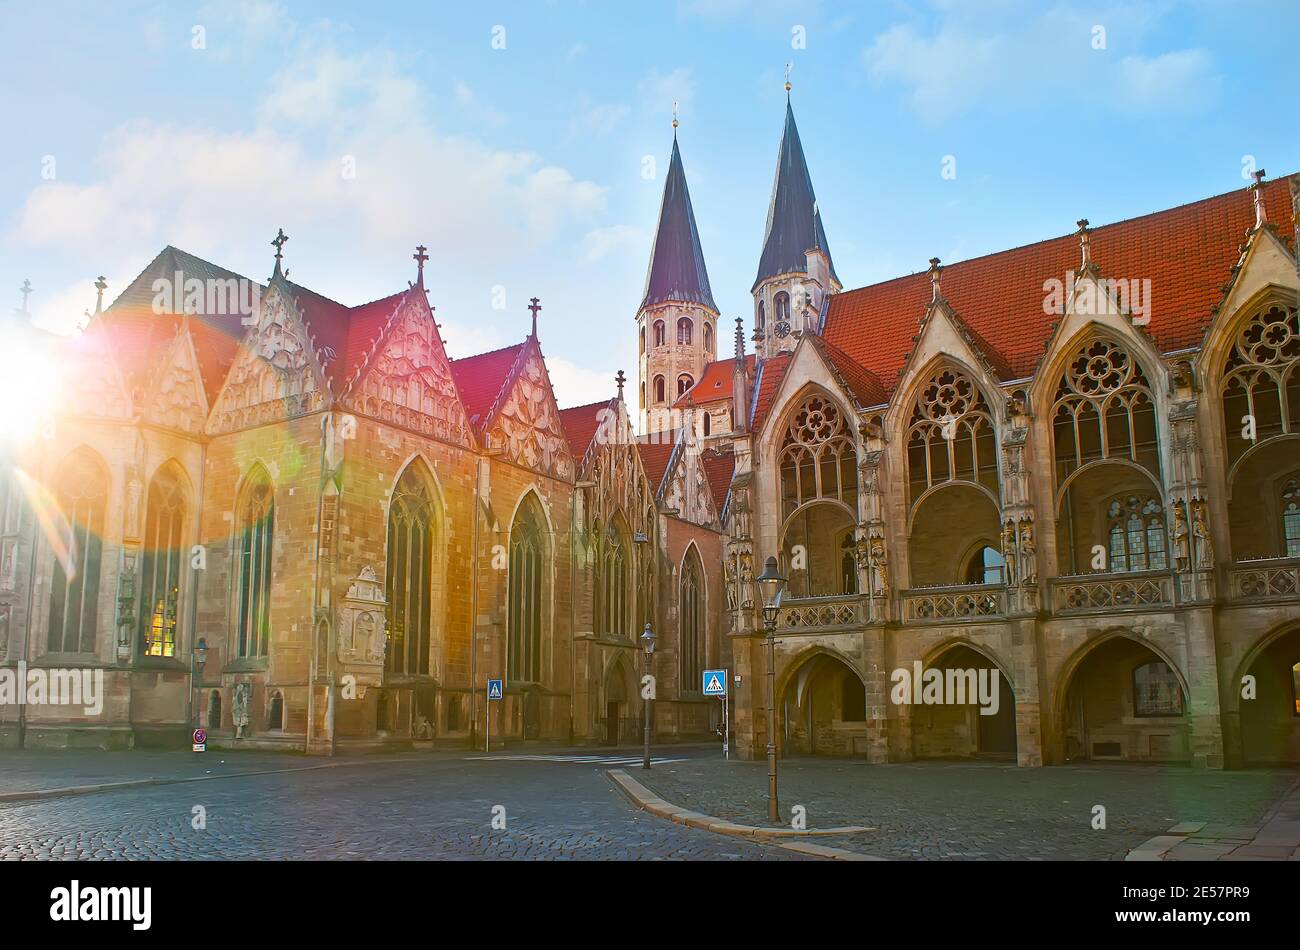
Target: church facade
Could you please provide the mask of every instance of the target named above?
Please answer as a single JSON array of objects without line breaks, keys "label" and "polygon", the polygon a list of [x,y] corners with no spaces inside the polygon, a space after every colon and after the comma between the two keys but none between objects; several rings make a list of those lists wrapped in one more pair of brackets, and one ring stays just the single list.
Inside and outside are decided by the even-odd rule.
[{"label": "church facade", "polygon": [[[244,286],[245,279],[169,246],[77,338],[56,344],[68,374],[66,405],[9,466],[0,539],[0,665],[102,672],[106,701],[96,714],[0,701],[0,740],[50,746],[171,742],[198,722],[216,743],[328,751],[396,744],[481,744],[486,729],[507,741],[636,742],[649,695],[657,742],[716,736],[721,704],[700,692],[704,669],[727,668],[734,689],[732,735],[742,757],[763,756],[771,704],[782,753],[856,756],[874,762],[987,755],[1032,767],[1087,759],[1186,763],[1213,768],[1300,761],[1300,288],[1297,267],[1300,179],[1257,176],[1250,188],[1029,245],[851,290],[841,284],[792,108],[788,101],[749,319],[724,320],[714,299],[676,134],[636,327],[640,357],[632,407],[620,371],[608,401],[561,410],[550,387],[533,300],[531,332],[518,345],[453,361],[442,346],[418,248],[414,283],[387,298],[347,307],[287,280],[278,236],[274,269],[251,313],[228,312],[195,288]],[[754,580],[772,557],[786,581],[774,628],[766,629]],[[504,680],[503,700],[487,704],[487,679]]]}]

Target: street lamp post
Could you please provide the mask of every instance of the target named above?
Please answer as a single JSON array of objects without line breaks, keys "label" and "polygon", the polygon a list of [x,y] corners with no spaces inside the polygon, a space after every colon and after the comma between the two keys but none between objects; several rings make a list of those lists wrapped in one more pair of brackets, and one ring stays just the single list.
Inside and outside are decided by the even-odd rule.
[{"label": "street lamp post", "polygon": [[201,678],[207,659],[209,649],[205,638],[200,637],[197,642],[191,650],[190,659],[189,722],[192,730],[196,727],[195,716],[196,711],[194,702],[196,673]]},{"label": "street lamp post", "polygon": [[767,557],[763,574],[756,578],[761,592],[763,621],[768,645],[768,729],[767,753],[769,772],[768,816],[772,824],[780,823],[777,789],[777,764],[775,698],[775,635],[781,600],[787,579],[779,573],[776,557]]},{"label": "street lamp post", "polygon": [[[650,682],[650,696],[643,699],[644,723],[644,742],[643,769],[647,770],[651,768],[650,754],[651,732],[651,705],[654,693],[653,680]],[[655,636],[651,628],[651,624],[647,621],[643,632],[639,638],[643,648],[645,675],[651,677],[651,664],[655,642]]]}]

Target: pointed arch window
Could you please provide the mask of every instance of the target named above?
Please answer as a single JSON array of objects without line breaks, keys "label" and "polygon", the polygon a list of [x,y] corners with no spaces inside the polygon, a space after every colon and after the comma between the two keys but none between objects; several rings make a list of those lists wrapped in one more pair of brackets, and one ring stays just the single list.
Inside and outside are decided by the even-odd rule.
[{"label": "pointed arch window", "polygon": [[689,345],[693,344],[693,321],[687,317],[681,317],[677,323],[677,340],[678,344]]},{"label": "pointed arch window", "polygon": [[274,531],[274,511],[273,488],[265,471],[259,469],[253,473],[243,493],[239,508],[237,546],[238,591],[236,656],[241,657],[265,657],[269,650],[270,627],[269,623]]},{"label": "pointed arch window", "polygon": [[783,291],[777,293],[774,298],[774,312],[776,323],[788,322],[790,317],[790,302],[788,293]]},{"label": "pointed arch window", "polygon": [[1137,666],[1133,673],[1133,684],[1135,717],[1179,717],[1184,711],[1181,685],[1174,671],[1162,660],[1157,659]]},{"label": "pointed arch window", "polygon": [[1079,347],[1059,381],[1053,409],[1053,444],[1058,488],[1075,471],[1089,462],[1111,458],[1128,459],[1160,478],[1158,437],[1152,390],[1141,368],[1130,353],[1112,341],[1097,339]]},{"label": "pointed arch window", "polygon": [[166,465],[153,477],[148,494],[141,578],[141,596],[139,648],[144,656],[173,658],[176,654],[180,580],[182,559],[182,536],[188,507],[185,489],[179,470],[173,465]]},{"label": "pointed arch window", "polygon": [[541,681],[541,660],[543,607],[543,570],[546,548],[545,526],[535,501],[531,499],[521,506],[511,529],[508,586],[508,610],[507,673],[512,681]]},{"label": "pointed arch window", "polygon": [[639,353],[644,354],[646,346],[646,336],[645,329],[643,326],[639,332]]},{"label": "pointed arch window", "polygon": [[629,555],[625,534],[611,522],[601,545],[597,608],[598,634],[626,638],[629,634],[629,604],[630,574]]},{"label": "pointed arch window", "polygon": [[698,692],[702,686],[702,675],[706,661],[705,654],[705,594],[702,570],[697,553],[693,547],[688,554],[681,572],[679,596],[681,686],[682,692]]},{"label": "pointed arch window", "polygon": [[706,356],[711,356],[714,350],[713,337],[713,330],[711,325],[706,322],[703,328],[703,343]]},{"label": "pointed arch window", "polygon": [[1109,557],[1110,572],[1152,571],[1168,569],[1165,517],[1160,502],[1155,496],[1130,494],[1111,499],[1106,510]]},{"label": "pointed arch window", "polygon": [[656,404],[662,404],[666,400],[665,387],[665,379],[663,375],[659,375],[654,378],[654,400]]},{"label": "pointed arch window", "polygon": [[666,326],[664,320],[656,320],[653,325],[653,345],[657,347],[665,344],[666,340]]},{"label": "pointed arch window", "polygon": [[387,671],[397,674],[429,675],[430,655],[434,545],[434,510],[429,479],[422,463],[416,461],[406,468],[395,486],[389,516],[387,547],[386,593],[389,642],[386,658]]},{"label": "pointed arch window", "polygon": [[1300,557],[1300,476],[1291,476],[1284,485],[1281,495],[1281,516],[1285,555],[1287,557]]},{"label": "pointed arch window", "polygon": [[76,454],[65,466],[58,480],[56,494],[59,510],[65,520],[61,524],[61,536],[54,546],[54,560],[47,644],[49,652],[94,653],[96,644],[98,601],[102,556],[102,538],[108,488],[108,474],[92,452],[83,451]]},{"label": "pointed arch window", "polygon": [[764,335],[766,331],[766,309],[764,301],[759,300],[757,307],[756,328],[761,335]]},{"label": "pointed arch window", "polygon": [[836,404],[817,392],[807,397],[790,416],[779,457],[783,516],[788,516],[804,503],[818,499],[835,499],[857,511],[856,449],[841,411]]},{"label": "pointed arch window", "polygon": [[[1300,321],[1294,308],[1275,305],[1254,315],[1238,334],[1225,364],[1222,394],[1228,461],[1230,466],[1249,449],[1272,437],[1300,431]],[[1247,417],[1254,419],[1256,439],[1252,441],[1242,436]]]},{"label": "pointed arch window", "polygon": [[964,481],[981,485],[996,494],[998,490],[998,468],[996,443],[992,414],[980,389],[968,375],[952,368],[944,368],[931,376],[916,398],[909,424],[908,456],[909,501],[913,502],[931,486],[948,481]]}]

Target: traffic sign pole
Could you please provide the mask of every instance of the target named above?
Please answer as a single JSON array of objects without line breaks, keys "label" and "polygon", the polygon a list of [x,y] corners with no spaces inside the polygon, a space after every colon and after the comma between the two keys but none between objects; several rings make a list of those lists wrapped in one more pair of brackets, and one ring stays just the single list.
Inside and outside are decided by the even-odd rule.
[{"label": "traffic sign pole", "polygon": [[485,752],[490,752],[491,720],[491,714],[492,704],[490,700],[490,680],[485,690],[486,721],[485,740]]}]

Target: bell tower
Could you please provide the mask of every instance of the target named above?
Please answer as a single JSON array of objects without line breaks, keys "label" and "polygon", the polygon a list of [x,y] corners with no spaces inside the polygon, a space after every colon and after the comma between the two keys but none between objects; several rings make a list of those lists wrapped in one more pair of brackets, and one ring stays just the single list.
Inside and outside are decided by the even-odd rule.
[{"label": "bell tower", "polygon": [[791,85],[787,73],[785,121],[757,276],[751,291],[755,302],[755,334],[759,360],[794,348],[800,332],[818,332],[825,298],[841,289],[831,256],[790,100]]},{"label": "bell tower", "polygon": [[677,120],[674,114],[672,151],[665,183],[659,219],[647,273],[644,295],[636,317],[639,337],[639,406],[642,433],[650,433],[678,427],[671,407],[700,377],[706,364],[716,359],[718,310],[713,299],[677,141]]}]

